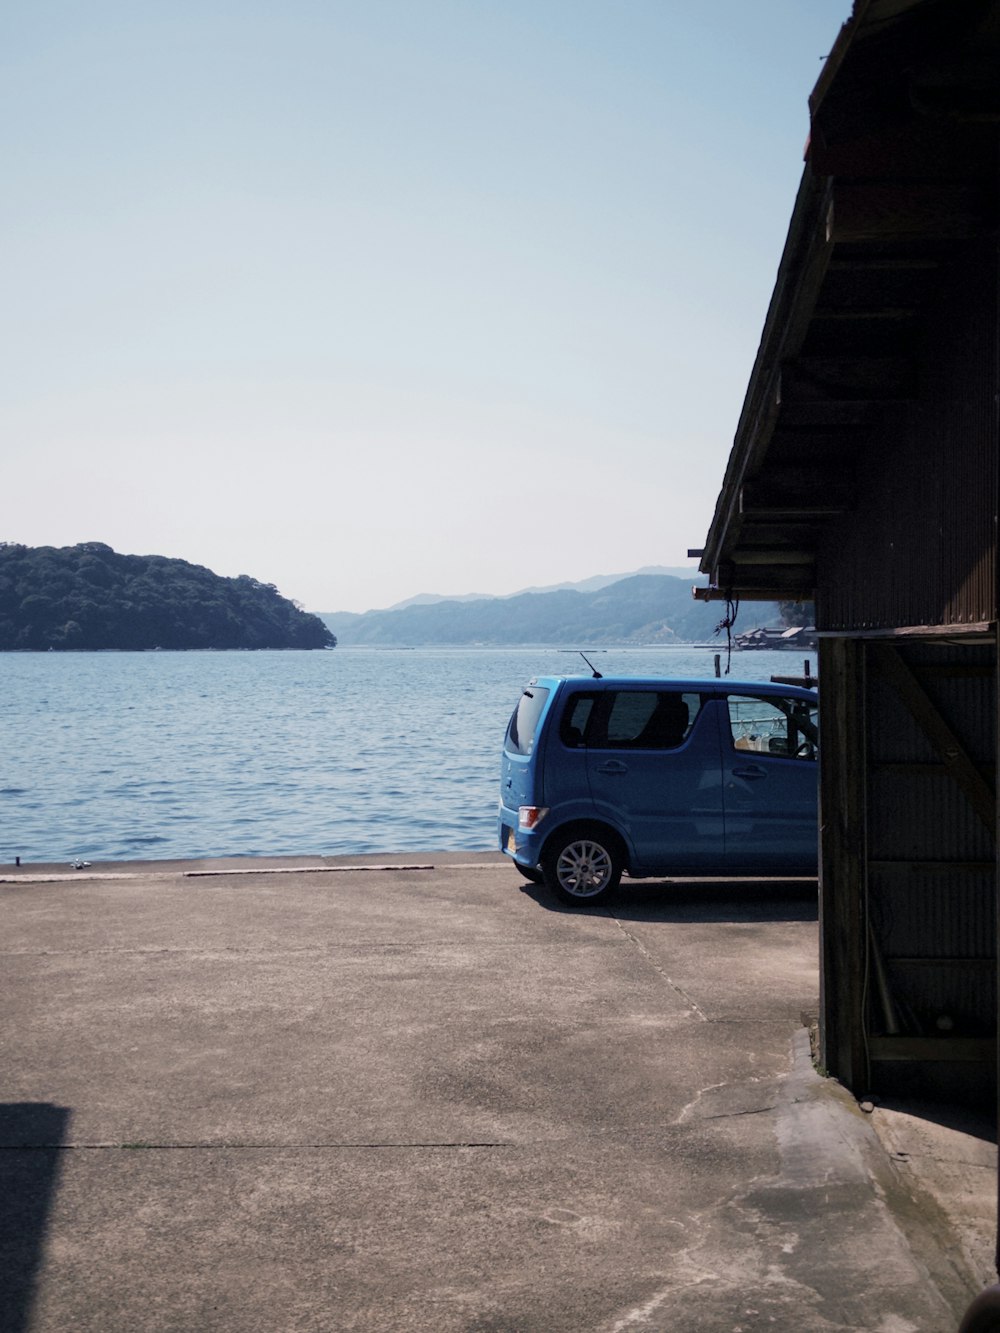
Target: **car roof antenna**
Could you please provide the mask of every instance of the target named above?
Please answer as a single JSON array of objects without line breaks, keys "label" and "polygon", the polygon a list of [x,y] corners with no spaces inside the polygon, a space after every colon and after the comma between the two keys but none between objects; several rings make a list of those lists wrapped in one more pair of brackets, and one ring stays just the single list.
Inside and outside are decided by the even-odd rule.
[{"label": "car roof antenna", "polygon": [[603,678],[602,674],[592,664],[582,650],[577,650],[591,671],[593,679],[601,679]]}]

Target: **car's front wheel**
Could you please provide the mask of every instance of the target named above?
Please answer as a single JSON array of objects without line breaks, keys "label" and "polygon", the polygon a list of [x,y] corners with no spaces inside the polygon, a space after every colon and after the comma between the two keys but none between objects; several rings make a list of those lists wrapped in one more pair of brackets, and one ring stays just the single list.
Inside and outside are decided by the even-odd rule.
[{"label": "car's front wheel", "polygon": [[562,900],[573,905],[590,904],[604,900],[617,888],[623,869],[623,856],[614,838],[600,831],[582,829],[555,838],[543,857],[542,870],[546,886]]}]

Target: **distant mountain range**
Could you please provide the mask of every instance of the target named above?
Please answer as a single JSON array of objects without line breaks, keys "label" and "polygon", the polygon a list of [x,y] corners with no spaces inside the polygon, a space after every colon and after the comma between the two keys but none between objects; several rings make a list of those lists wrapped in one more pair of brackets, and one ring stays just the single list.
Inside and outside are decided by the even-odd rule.
[{"label": "distant mountain range", "polygon": [[487,594],[473,593],[458,595],[420,594],[393,605],[386,610],[401,610],[413,605],[425,605],[445,601],[504,600],[527,593],[544,593],[571,589],[583,592],[596,591],[636,574],[651,575],[667,575],[689,580],[693,583],[699,577],[697,569],[683,567],[646,566],[634,571],[608,575],[598,575],[582,581],[560,583],[552,585],[527,587],[508,594]]},{"label": "distant mountain range", "polygon": [[[674,570],[594,577],[578,584],[523,591],[503,597],[436,598],[428,594],[387,609],[355,613],[345,612],[317,613],[342,645],[414,646],[510,645],[529,644],[563,645],[709,643],[725,611],[721,604],[696,602],[690,592],[698,576],[694,570]],[[740,613],[739,630],[781,623],[777,603],[752,603]]]}]

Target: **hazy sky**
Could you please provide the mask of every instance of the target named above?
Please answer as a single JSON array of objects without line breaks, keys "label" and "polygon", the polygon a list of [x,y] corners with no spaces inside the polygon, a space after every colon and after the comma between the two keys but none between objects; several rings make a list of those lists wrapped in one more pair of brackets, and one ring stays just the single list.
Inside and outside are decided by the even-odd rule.
[{"label": "hazy sky", "polygon": [[0,104],[5,204],[0,214],[3,506],[0,540],[59,545],[99,539],[121,551],[182,557],[226,575],[249,573],[317,611],[381,607],[417,593],[500,592],[655,564],[678,565],[705,538],[754,358],[802,167],[809,95],[851,0],[269,0],[31,0],[0,15]]}]

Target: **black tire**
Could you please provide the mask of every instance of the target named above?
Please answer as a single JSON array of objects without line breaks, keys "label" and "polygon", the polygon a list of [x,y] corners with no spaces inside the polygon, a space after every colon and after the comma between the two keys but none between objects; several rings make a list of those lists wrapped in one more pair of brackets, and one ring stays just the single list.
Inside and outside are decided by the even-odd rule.
[{"label": "black tire", "polygon": [[515,862],[515,866],[518,872],[526,879],[536,884],[544,884],[544,879],[541,870],[537,867],[528,867]]},{"label": "black tire", "polygon": [[546,849],[541,863],[545,885],[562,901],[575,906],[588,905],[607,900],[617,888],[624,868],[624,858],[617,840],[603,830],[582,827],[556,835]]}]

